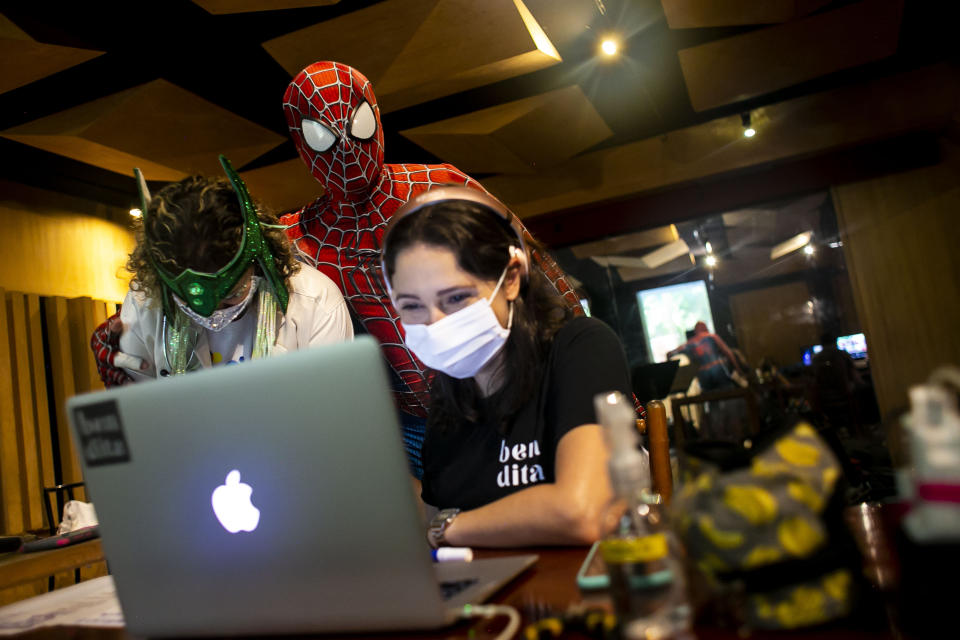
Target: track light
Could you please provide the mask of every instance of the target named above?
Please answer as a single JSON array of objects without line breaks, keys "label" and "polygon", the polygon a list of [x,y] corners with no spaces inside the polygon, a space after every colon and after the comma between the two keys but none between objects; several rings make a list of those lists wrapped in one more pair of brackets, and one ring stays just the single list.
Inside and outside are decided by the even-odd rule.
[{"label": "track light", "polygon": [[616,39],[610,37],[606,37],[601,43],[600,48],[603,54],[604,54],[608,57],[612,57],[616,55],[619,50],[619,45]]},{"label": "track light", "polygon": [[712,243],[711,245],[710,241],[706,241],[705,244],[705,250],[707,254],[712,254],[713,252]]},{"label": "track light", "polygon": [[743,129],[743,133],[744,137],[750,138],[756,135],[756,130],[752,126],[751,120],[751,116],[750,112],[746,112],[741,114],[741,120]]},{"label": "track light", "polygon": [[717,263],[717,258],[711,254],[706,256],[705,263],[708,268],[712,268],[716,267]]},{"label": "track light", "polygon": [[815,247],[810,243],[809,243],[803,247],[803,252],[808,256],[810,256],[814,255],[815,251]]}]

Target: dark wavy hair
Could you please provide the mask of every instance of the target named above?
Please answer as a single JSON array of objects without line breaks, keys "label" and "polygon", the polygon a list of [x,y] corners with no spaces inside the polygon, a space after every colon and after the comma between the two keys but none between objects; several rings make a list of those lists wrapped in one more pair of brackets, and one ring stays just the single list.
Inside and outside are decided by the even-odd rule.
[{"label": "dark wavy hair", "polygon": [[[152,196],[148,210],[135,226],[136,245],[125,266],[133,275],[131,287],[142,292],[150,299],[159,301],[162,290],[161,281],[149,257],[171,273],[178,273],[187,268],[202,272],[214,273],[224,266],[236,255],[241,242],[244,219],[236,193],[228,180],[192,176],[166,186]],[[280,275],[286,282],[300,267],[283,229],[263,226],[262,231],[272,253]],[[278,217],[258,206],[258,216],[261,223],[276,225]]]},{"label": "dark wavy hair", "polygon": [[[539,269],[531,266],[530,275],[521,285],[520,293],[514,304],[512,325],[498,374],[502,376],[503,385],[483,403],[478,386],[473,379],[457,379],[437,371],[431,388],[431,405],[426,428],[444,429],[460,425],[491,421],[503,433],[509,430],[512,419],[538,391],[547,355],[555,333],[571,317],[571,312]],[[509,247],[520,244],[512,229],[497,213],[475,202],[462,200],[448,200],[428,205],[397,222],[390,232],[389,244],[383,258],[388,278],[394,275],[397,256],[405,249],[417,244],[422,244],[449,249],[456,258],[459,267],[478,278],[489,281],[497,281],[509,262]],[[531,249],[540,250],[535,244]]]}]

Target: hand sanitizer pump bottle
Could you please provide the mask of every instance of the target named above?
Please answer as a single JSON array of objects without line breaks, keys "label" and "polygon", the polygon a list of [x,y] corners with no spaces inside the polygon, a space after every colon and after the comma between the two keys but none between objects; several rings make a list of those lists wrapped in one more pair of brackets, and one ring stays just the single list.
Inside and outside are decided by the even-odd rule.
[{"label": "hand sanitizer pump bottle", "polygon": [[596,395],[595,404],[598,420],[605,429],[610,450],[608,467],[614,496],[604,515],[603,523],[605,535],[598,546],[609,573],[610,590],[622,637],[626,639],[689,638],[690,616],[679,544],[667,525],[665,508],[658,495],[651,493],[648,456],[638,448],[633,404],[619,392]]},{"label": "hand sanitizer pump bottle", "polygon": [[909,496],[913,501],[913,507],[904,522],[907,532],[917,543],[938,542],[960,543],[960,416],[954,395],[944,387],[932,385],[917,385],[909,390],[912,409],[909,422],[910,448],[912,463],[912,479]]}]

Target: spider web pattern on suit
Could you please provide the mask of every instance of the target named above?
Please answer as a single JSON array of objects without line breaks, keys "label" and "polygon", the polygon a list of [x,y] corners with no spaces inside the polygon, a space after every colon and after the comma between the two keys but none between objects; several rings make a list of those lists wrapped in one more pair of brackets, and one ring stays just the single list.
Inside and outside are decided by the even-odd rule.
[{"label": "spider web pattern on suit", "polygon": [[348,304],[366,331],[379,341],[391,366],[408,388],[395,394],[399,408],[416,416],[425,416],[429,405],[428,394],[429,378],[425,367],[405,346],[399,318],[382,283],[380,272],[380,246],[386,223],[395,211],[411,197],[442,184],[461,184],[482,190],[478,183],[450,165],[403,164],[399,165],[384,165],[380,181],[368,199],[361,202],[331,202],[323,198],[281,219],[291,240],[307,263],[319,269],[339,286]]},{"label": "spider web pattern on suit", "polygon": [[[352,188],[362,178],[372,181],[380,171],[383,157],[383,137],[379,135],[364,143],[349,135],[351,120],[357,107],[354,103],[359,98],[376,108],[376,99],[370,82],[365,77],[359,87],[354,87],[352,69],[339,63],[333,63],[329,66],[309,67],[289,85],[283,105],[294,141],[313,175],[323,175],[327,188],[346,194],[349,200]],[[339,139],[329,153],[304,153],[305,144],[301,118],[302,114],[308,114],[316,121],[339,133]],[[381,126],[377,116],[377,130]]]}]

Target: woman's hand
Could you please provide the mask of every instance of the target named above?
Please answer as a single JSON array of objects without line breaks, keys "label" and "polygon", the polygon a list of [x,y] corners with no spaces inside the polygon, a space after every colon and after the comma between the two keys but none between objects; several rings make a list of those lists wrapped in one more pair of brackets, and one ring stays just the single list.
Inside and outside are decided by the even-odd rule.
[{"label": "woman's hand", "polygon": [[527,488],[476,509],[460,513],[446,529],[445,538],[452,546],[504,547],[546,545],[589,545],[602,535],[601,520],[604,511],[612,496],[607,468],[608,453],[601,426],[596,424],[585,424],[571,430],[559,440],[556,456],[556,482]]}]

